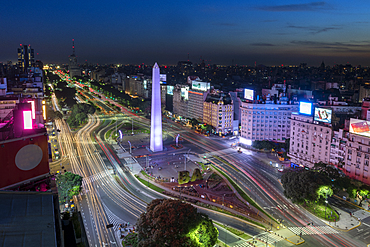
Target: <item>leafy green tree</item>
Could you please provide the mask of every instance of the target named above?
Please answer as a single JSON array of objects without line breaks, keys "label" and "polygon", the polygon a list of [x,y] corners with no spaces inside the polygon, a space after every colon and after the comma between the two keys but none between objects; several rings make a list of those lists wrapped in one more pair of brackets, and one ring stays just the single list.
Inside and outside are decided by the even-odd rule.
[{"label": "leafy green tree", "polygon": [[81,189],[82,182],[82,178],[80,175],[71,173],[72,172],[66,172],[63,174],[58,174],[56,177],[56,181],[58,189],[59,196],[61,199],[65,199],[65,201],[71,199],[74,195],[78,195],[80,193]]},{"label": "leafy green tree", "polygon": [[332,196],[333,195],[333,191],[331,187],[326,185],[323,185],[321,186],[317,189],[317,193],[316,191],[318,197],[317,200],[319,200],[321,199],[322,202],[322,200]]},{"label": "leafy green tree", "polygon": [[191,119],[190,120],[190,124],[191,124],[193,128],[198,128],[198,126],[200,123],[200,121],[196,120],[198,119],[193,118]]},{"label": "leafy green tree", "polygon": [[71,115],[73,116],[70,116],[67,120],[68,125],[72,127],[77,127],[79,124],[78,120],[74,117],[76,116]]},{"label": "leafy green tree", "polygon": [[362,185],[358,191],[359,192],[357,192],[360,197],[360,201],[359,205],[362,205],[363,200],[365,200],[368,196],[370,192],[370,186],[363,184],[365,185]]},{"label": "leafy green tree", "polygon": [[284,193],[286,197],[290,198],[294,202],[302,203],[307,200],[309,201],[313,201],[317,200],[317,189],[322,185],[331,185],[330,180],[326,176],[326,175],[321,173],[310,170],[300,170],[296,171],[290,171],[283,174],[281,180],[284,189]]},{"label": "leafy green tree", "polygon": [[154,247],[171,246],[200,247],[210,247],[215,245],[218,236],[218,232],[207,215],[197,212],[197,209],[191,205],[178,200],[164,199],[155,199],[147,207],[147,211],[142,213],[137,223],[138,243],[138,247]]},{"label": "leafy green tree", "polygon": [[75,118],[80,124],[86,120],[87,118],[87,114],[85,112],[81,112],[77,114],[76,114]]}]

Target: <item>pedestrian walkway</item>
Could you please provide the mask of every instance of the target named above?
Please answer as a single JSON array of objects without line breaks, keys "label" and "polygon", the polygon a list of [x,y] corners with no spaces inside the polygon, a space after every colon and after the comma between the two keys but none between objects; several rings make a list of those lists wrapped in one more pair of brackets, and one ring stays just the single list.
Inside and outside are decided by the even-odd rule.
[{"label": "pedestrian walkway", "polygon": [[334,229],[329,226],[306,226],[304,227],[288,227],[289,231],[290,230],[297,235],[300,235],[302,232],[302,236],[305,235],[312,235],[331,234],[338,234],[338,231]]},{"label": "pedestrian walkway", "polygon": [[[331,222],[323,220],[322,221],[332,228],[335,229],[344,231],[348,231],[353,229],[357,227],[361,224],[357,217],[352,214],[349,213],[344,211],[341,209],[331,205],[332,208],[336,210],[339,215],[339,220],[336,222]],[[361,212],[357,213],[359,214]],[[359,211],[363,211],[361,210],[360,210]]]}]

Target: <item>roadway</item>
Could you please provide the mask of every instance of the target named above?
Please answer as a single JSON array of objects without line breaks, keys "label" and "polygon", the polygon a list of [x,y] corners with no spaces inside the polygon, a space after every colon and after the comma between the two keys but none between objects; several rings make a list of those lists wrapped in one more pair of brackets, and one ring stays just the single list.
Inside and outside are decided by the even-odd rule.
[{"label": "roadway", "polygon": [[[210,152],[217,152],[217,155],[222,157],[230,163],[234,165],[239,171],[237,171],[229,166],[211,158],[212,162],[230,176],[242,189],[259,203],[262,207],[271,209],[271,214],[277,218],[283,220],[285,226],[289,228],[293,231],[299,229],[307,234],[305,238],[306,242],[303,246],[312,246],[312,244],[320,246],[360,246],[365,243],[352,239],[348,234],[328,234],[326,230],[316,226],[325,226],[322,222],[300,207],[293,204],[283,196],[281,185],[277,184],[276,177],[268,172],[268,168],[264,167],[259,160],[251,155],[235,153],[235,155],[230,155],[230,153],[225,151],[229,148],[224,146],[219,142],[191,132],[187,129],[177,124],[164,124],[163,129],[175,135],[180,133],[183,138],[196,145],[205,153]],[[141,118],[122,108],[125,112],[131,114],[131,117],[149,124],[149,120]],[[315,222],[315,227],[308,227],[307,222]],[[236,223],[237,228],[244,230],[244,226]],[[126,176],[127,180],[131,182],[131,178]],[[112,103],[119,105],[115,102],[108,99]],[[112,156],[109,160],[114,163]],[[107,151],[106,155],[110,156]],[[309,232],[314,234],[308,235]]]}]

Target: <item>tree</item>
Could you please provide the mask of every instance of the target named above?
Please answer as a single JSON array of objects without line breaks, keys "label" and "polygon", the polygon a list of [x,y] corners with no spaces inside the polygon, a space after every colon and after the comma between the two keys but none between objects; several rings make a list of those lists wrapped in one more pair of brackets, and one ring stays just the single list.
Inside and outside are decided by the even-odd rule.
[{"label": "tree", "polygon": [[331,187],[326,185],[324,185],[320,186],[317,190],[317,192],[316,192],[318,197],[317,198],[318,202],[321,199],[326,199],[327,197],[331,197],[333,195],[333,191]]},{"label": "tree", "polygon": [[359,205],[361,206],[361,205],[363,201],[363,200],[367,198],[370,192],[370,186],[363,184],[365,185],[362,185],[358,191],[359,192],[357,192],[360,197],[360,201]]},{"label": "tree", "polygon": [[310,170],[299,170],[297,171],[290,171],[282,175],[281,181],[283,185],[284,189],[284,193],[286,197],[290,198],[294,202],[302,203],[307,200],[309,201],[313,201],[317,200],[317,189],[322,185],[330,185],[330,180],[326,176],[326,175],[321,173]]},{"label": "tree", "polygon": [[155,247],[170,246],[203,247],[214,246],[217,240],[218,234],[218,230],[213,226],[212,222],[207,215],[197,212],[197,209],[191,205],[178,200],[164,199],[155,199],[147,207],[147,212],[142,213],[137,223],[138,241],[138,247]]},{"label": "tree", "polygon": [[82,181],[82,177],[80,175],[71,173],[72,172],[64,172],[66,173],[62,174],[61,173],[56,176],[56,180],[58,189],[59,197],[61,198],[65,198],[66,201],[70,199],[75,195],[78,195],[81,190]]},{"label": "tree", "polygon": [[197,119],[193,118],[191,119],[190,120],[190,124],[191,124],[193,128],[197,128],[200,123]]}]

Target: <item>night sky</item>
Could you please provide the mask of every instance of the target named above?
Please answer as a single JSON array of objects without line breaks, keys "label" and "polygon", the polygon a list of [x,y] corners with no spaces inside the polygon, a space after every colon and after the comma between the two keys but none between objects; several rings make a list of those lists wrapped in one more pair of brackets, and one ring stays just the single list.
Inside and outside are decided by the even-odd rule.
[{"label": "night sky", "polygon": [[72,51],[72,39],[75,39],[76,54],[79,62],[97,63],[152,64],[156,61],[160,64],[175,64],[181,60],[187,60],[189,53],[190,62],[199,63],[203,58],[208,64],[237,65],[254,65],[254,63],[268,65],[298,65],[303,62],[318,67],[323,60],[327,65],[348,64],[370,66],[370,2],[366,0],[352,1],[339,0],[314,2],[306,1],[227,1],[223,0],[201,1],[145,1],[141,0],[129,1],[92,0],[88,1],[1,1],[0,28],[1,33],[0,50],[0,62],[12,61],[16,63],[19,44],[30,44],[37,54],[35,58],[47,63],[66,63]]}]

